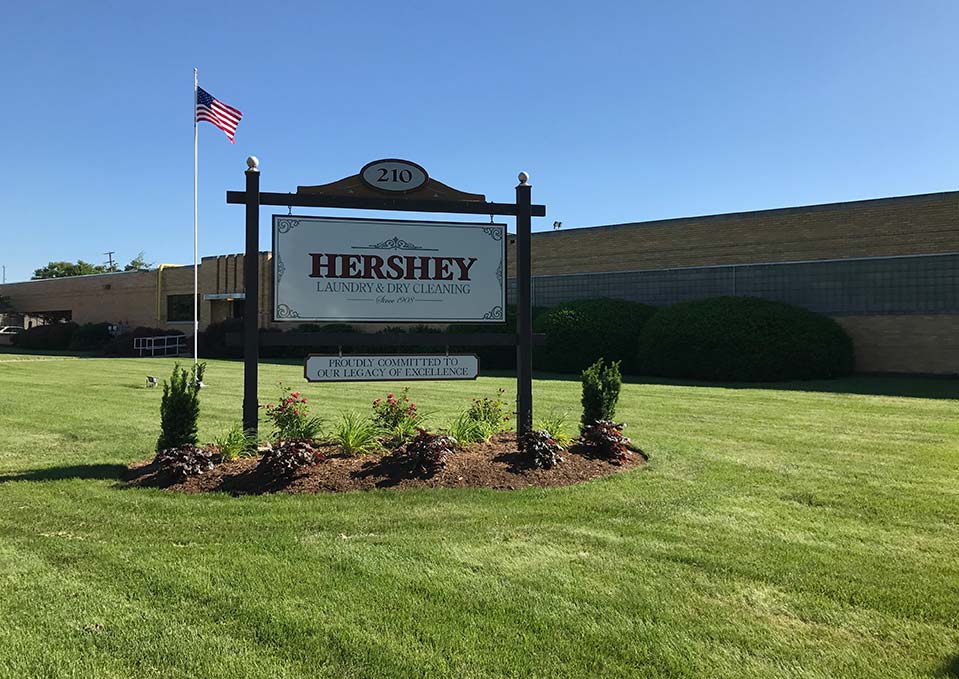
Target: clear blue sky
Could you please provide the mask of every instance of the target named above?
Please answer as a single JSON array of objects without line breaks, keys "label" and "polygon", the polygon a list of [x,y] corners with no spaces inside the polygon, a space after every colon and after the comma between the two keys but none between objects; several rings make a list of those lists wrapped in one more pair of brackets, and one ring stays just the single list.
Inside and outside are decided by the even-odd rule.
[{"label": "clear blue sky", "polygon": [[[225,205],[225,190],[242,188],[246,155],[260,156],[263,190],[286,191],[351,175],[369,160],[385,157],[411,158],[445,183],[501,201],[511,200],[519,169],[532,176],[534,201],[548,204],[548,216],[533,228],[549,228],[555,218],[570,227],[959,189],[959,3],[954,0],[754,2],[360,2],[253,3],[239,0],[228,3],[7,3],[0,32],[0,71],[3,80],[0,251],[8,281],[25,279],[48,260],[102,261],[109,249],[124,263],[143,249],[151,262],[192,262],[192,68],[199,67],[201,87],[244,112],[235,147],[209,123],[200,125],[200,255],[242,251],[243,207]],[[263,210],[262,248],[268,248],[268,209]]]}]

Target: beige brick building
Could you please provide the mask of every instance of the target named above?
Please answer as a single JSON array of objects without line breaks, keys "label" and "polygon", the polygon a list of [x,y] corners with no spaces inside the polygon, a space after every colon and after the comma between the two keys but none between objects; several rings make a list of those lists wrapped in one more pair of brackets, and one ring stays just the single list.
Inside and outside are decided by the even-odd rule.
[{"label": "beige brick building", "polygon": [[[534,303],[548,306],[567,299],[607,296],[661,304],[721,294],[746,294],[791,302],[835,317],[847,330],[855,342],[859,371],[959,374],[959,191],[882,199],[533,233]],[[62,312],[77,322],[108,322],[189,330],[192,326],[192,266],[163,266],[148,272],[119,273],[7,284],[0,289],[22,313]],[[201,327],[242,313],[246,306],[242,254],[203,258],[199,273]],[[270,253],[261,253],[260,325],[285,325],[270,321]],[[509,277],[514,275],[513,239],[508,247]]]}]

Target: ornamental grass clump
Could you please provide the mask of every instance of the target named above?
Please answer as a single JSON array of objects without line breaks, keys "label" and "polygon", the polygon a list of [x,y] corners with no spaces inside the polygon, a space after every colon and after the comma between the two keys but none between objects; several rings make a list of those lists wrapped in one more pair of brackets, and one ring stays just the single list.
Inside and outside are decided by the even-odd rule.
[{"label": "ornamental grass clump", "polygon": [[275,444],[263,455],[258,464],[258,470],[268,476],[276,478],[290,477],[303,467],[313,465],[325,459],[324,455],[313,447],[311,443],[301,440],[284,440]]},{"label": "ornamental grass clump", "polygon": [[276,404],[268,404],[264,406],[268,418],[272,421],[274,428],[274,438],[279,441],[312,440],[318,438],[322,429],[322,422],[321,418],[309,415],[308,399],[300,393],[280,384],[281,394]]},{"label": "ornamental grass clump", "polygon": [[205,362],[193,365],[189,372],[175,363],[169,382],[164,380],[161,404],[161,432],[156,445],[157,452],[189,445],[195,445],[197,441],[197,424],[200,410],[199,401],[199,394],[206,366]]},{"label": "ornamental grass clump", "polygon": [[520,438],[520,450],[530,456],[533,464],[538,467],[545,469],[550,469],[563,461],[562,455],[565,451],[562,445],[558,443],[548,430],[530,430]]},{"label": "ornamental grass clump", "polygon": [[340,420],[334,427],[330,437],[331,441],[339,445],[345,454],[351,456],[376,452],[382,450],[381,439],[384,435],[384,430],[373,420],[353,412],[348,412],[343,414]]},{"label": "ornamental grass clump", "polygon": [[154,459],[154,463],[161,474],[169,475],[181,482],[189,477],[200,475],[213,469],[218,460],[218,455],[213,451],[198,447],[192,444],[186,444],[178,447],[164,449],[157,453]]},{"label": "ornamental grass clump", "polygon": [[626,425],[622,423],[615,423],[609,420],[599,420],[583,428],[580,440],[587,453],[592,456],[618,463],[623,463],[629,459],[632,446],[630,439],[624,435],[622,431]]},{"label": "ornamental grass clump", "polygon": [[419,428],[415,437],[406,444],[406,455],[413,460],[417,473],[426,474],[433,474],[446,465],[448,456],[452,454],[457,445],[457,440],[449,435],[432,433],[424,429]]},{"label": "ornamental grass clump", "polygon": [[257,451],[257,438],[252,434],[243,430],[238,423],[222,435],[214,439],[213,445],[219,452],[223,461],[231,461],[241,457],[249,457],[255,455]]},{"label": "ornamental grass clump", "polygon": [[391,392],[384,398],[378,398],[373,401],[373,421],[386,435],[386,444],[390,447],[397,447],[413,438],[422,426],[423,417],[418,410],[416,404],[408,397],[408,389],[404,389],[402,396],[398,398]]}]

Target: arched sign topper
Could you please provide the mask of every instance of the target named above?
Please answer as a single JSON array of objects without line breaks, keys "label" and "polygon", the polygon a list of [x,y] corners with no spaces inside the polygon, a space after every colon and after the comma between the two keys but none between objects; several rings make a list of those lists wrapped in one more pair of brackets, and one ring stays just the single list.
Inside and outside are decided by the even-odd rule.
[{"label": "arched sign topper", "polygon": [[[244,356],[243,427],[254,434],[258,428],[257,378],[260,345],[289,346],[446,346],[447,356],[412,356],[402,361],[423,363],[404,367],[408,376],[381,375],[394,379],[475,377],[469,356],[449,356],[449,346],[516,346],[517,356],[517,429],[521,435],[532,427],[532,300],[530,243],[531,216],[545,217],[546,205],[532,205],[527,173],[520,172],[515,203],[489,202],[484,195],[464,192],[437,181],[415,162],[387,158],[367,163],[359,173],[327,184],[297,187],[296,193],[260,192],[259,160],[249,157],[245,191],[227,191],[227,203],[246,206],[245,293],[246,301],[243,335],[228,335],[228,343],[242,343]],[[298,207],[511,216],[516,218],[517,327],[515,333],[406,333],[400,334],[324,333],[260,334],[259,253],[259,208],[263,205]],[[443,229],[443,223],[411,222],[426,239],[421,242],[399,237],[403,227],[396,222],[379,228],[383,232],[364,234],[364,239],[343,241],[335,251],[290,249],[282,262],[275,252],[272,261],[274,283],[283,276],[293,276],[309,257],[309,268],[299,273],[312,281],[316,295],[347,292],[369,306],[384,301],[407,303],[418,294],[439,305],[443,295],[473,295],[473,281],[494,251],[459,252],[473,247],[468,239],[455,237],[429,238],[423,228]],[[343,366],[344,356],[321,369],[334,380],[379,378],[368,366],[379,357],[351,355],[357,366]],[[448,227],[470,228],[482,244],[505,242],[505,225],[470,223],[447,223]],[[301,228],[298,223],[321,218],[274,217],[274,232]],[[298,314],[288,309],[286,314],[275,314],[278,320],[296,320]],[[505,314],[500,303],[498,315],[489,314],[489,320],[503,323]],[[491,280],[504,282],[502,268],[497,268]],[[346,322],[369,321],[352,313]],[[364,228],[375,227],[374,220],[363,219]],[[409,321],[437,322],[436,317]],[[450,361],[464,361],[464,367]]]},{"label": "arched sign topper", "polygon": [[425,186],[429,179],[427,171],[419,165],[410,161],[399,159],[383,159],[370,162],[360,170],[360,176],[367,186],[375,190],[396,194],[405,194],[417,191]]}]

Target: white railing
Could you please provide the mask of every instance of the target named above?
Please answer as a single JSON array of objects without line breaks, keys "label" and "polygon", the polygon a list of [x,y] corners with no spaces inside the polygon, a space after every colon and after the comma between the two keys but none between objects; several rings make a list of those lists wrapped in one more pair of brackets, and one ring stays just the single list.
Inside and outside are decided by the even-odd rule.
[{"label": "white railing", "polygon": [[149,356],[161,356],[178,355],[186,351],[186,336],[182,335],[173,335],[169,336],[147,337],[140,337],[134,338],[134,350],[139,351],[139,356],[143,357],[145,352],[149,352]]}]

